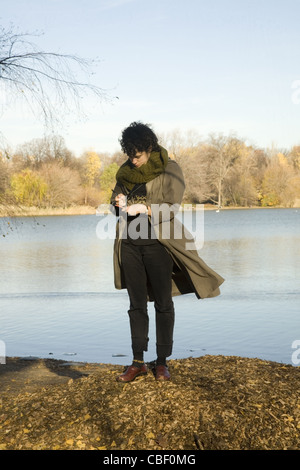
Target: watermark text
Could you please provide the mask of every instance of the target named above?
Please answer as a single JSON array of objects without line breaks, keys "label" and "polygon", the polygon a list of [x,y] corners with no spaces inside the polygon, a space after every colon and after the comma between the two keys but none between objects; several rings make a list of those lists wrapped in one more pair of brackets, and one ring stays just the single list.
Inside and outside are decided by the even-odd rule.
[{"label": "watermark text", "polygon": [[125,203],[117,212],[115,207],[110,204],[103,204],[98,207],[96,214],[101,217],[96,228],[96,234],[98,238],[102,240],[115,238],[115,233],[116,215],[118,215],[120,220],[119,232],[118,236],[122,239],[129,238],[133,240],[141,239],[144,240],[150,239],[169,240],[184,240],[186,250],[201,249],[204,244],[204,204],[185,204],[181,206],[178,204],[151,204],[150,210],[144,205],[138,203],[137,213],[134,212],[135,205],[129,206]]},{"label": "watermark text", "polygon": [[294,90],[291,97],[292,103],[297,105],[300,104],[300,80],[294,80],[292,83],[291,88]]},{"label": "watermark text", "polygon": [[0,340],[0,364],[6,364],[6,346],[4,341]]},{"label": "watermark text", "polygon": [[293,350],[294,348],[295,350],[292,354],[291,360],[292,358],[292,363],[295,365],[299,365],[300,363],[300,340],[294,340],[291,346]]}]

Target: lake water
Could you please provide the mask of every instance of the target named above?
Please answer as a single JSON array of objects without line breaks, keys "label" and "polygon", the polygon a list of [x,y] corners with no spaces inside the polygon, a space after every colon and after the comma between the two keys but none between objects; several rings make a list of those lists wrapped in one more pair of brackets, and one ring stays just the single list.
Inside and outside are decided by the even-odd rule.
[{"label": "lake water", "polygon": [[[113,233],[100,240],[97,226],[102,217],[90,215],[7,219],[0,219],[1,236],[0,247],[1,271],[0,298],[0,343],[5,346],[7,356],[35,356],[77,361],[101,362],[125,365],[131,363],[131,353],[128,314],[128,299],[126,291],[115,291],[112,266]],[[204,211],[204,246],[198,251],[201,257],[226,279],[221,288],[221,296],[211,299],[199,300],[192,294],[174,298],[176,314],[173,359],[209,354],[235,355],[259,358],[297,365],[294,360],[297,355],[296,344],[300,345],[300,209],[251,209],[239,210]],[[155,359],[155,329],[153,303],[149,305],[150,325],[149,351],[145,355],[146,361]],[[184,220],[188,227],[190,222],[188,218]]]}]

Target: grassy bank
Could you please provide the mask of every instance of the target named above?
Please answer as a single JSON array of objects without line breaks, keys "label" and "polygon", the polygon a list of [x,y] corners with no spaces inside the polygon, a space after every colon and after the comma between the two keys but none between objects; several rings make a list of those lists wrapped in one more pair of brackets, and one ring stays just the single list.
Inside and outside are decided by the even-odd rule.
[{"label": "grassy bank", "polygon": [[96,214],[96,208],[94,207],[82,205],[77,205],[64,208],[63,207],[57,208],[41,208],[37,207],[15,206],[0,206],[0,217],[28,217],[49,216],[72,215],[85,215]]},{"label": "grassy bank", "polygon": [[[0,206],[0,217],[27,217],[50,216],[82,215],[96,215],[97,208],[90,206],[80,205],[72,206],[64,208],[63,207],[57,208],[41,208],[37,207],[15,206]],[[263,209],[276,209],[280,208],[284,209],[286,207],[280,206],[265,207],[257,206],[246,207],[238,206],[227,206],[220,209],[221,210],[240,210]],[[204,210],[218,210],[217,206],[208,204],[204,204]],[[296,206],[293,208],[299,208],[300,206]],[[193,207],[197,207],[194,204]]]}]

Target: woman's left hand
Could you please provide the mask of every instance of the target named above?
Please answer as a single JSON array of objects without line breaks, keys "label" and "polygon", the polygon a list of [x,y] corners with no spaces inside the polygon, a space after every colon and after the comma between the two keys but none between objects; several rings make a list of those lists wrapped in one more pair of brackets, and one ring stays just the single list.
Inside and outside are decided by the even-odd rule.
[{"label": "woman's left hand", "polygon": [[134,216],[138,214],[144,213],[147,214],[148,212],[148,208],[143,204],[132,204],[134,205],[127,206],[126,211],[130,216]]}]

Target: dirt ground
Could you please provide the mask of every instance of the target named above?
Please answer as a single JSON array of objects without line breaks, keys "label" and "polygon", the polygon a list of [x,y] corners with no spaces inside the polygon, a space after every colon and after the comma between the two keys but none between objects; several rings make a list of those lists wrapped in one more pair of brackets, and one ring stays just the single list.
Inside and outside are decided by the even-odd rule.
[{"label": "dirt ground", "polygon": [[118,383],[115,378],[125,367],[106,364],[73,363],[48,359],[7,358],[6,364],[0,364],[0,449],[5,450],[223,450],[300,450],[300,418],[300,368],[273,362],[239,357],[208,356],[168,361],[172,378],[170,382],[159,383],[155,379],[150,367],[149,373],[128,384]]}]

